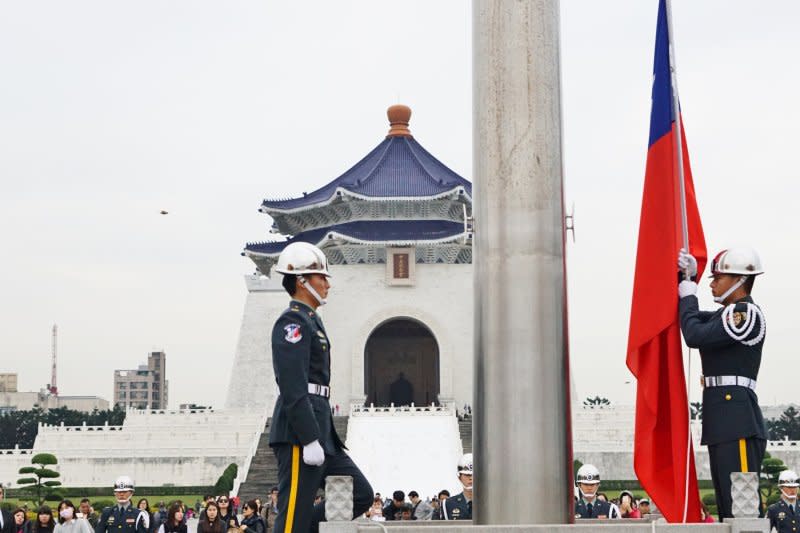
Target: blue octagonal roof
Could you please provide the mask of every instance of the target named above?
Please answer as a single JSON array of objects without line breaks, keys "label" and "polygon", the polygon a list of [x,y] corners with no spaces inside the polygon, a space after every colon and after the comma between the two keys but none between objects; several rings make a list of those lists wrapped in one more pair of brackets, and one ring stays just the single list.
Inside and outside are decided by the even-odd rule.
[{"label": "blue octagonal roof", "polygon": [[442,163],[426,150],[411,136],[389,136],[349,170],[328,184],[317,190],[298,198],[278,200],[263,200],[262,211],[287,211],[306,208],[313,205],[326,203],[333,199],[339,190],[344,190],[353,195],[369,198],[427,198],[444,196],[461,187],[471,199],[472,194],[471,183],[457,174]]}]

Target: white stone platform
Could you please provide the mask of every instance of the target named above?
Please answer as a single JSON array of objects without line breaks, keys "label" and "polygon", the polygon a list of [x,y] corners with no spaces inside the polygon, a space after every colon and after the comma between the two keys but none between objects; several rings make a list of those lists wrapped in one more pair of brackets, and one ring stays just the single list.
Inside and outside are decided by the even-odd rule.
[{"label": "white stone platform", "polygon": [[433,496],[443,489],[448,489],[454,494],[461,491],[461,486],[457,478],[457,463],[462,454],[462,445],[454,406],[450,404],[437,407],[372,407],[355,404],[351,407],[346,444],[350,455],[371,483],[374,491],[389,495],[396,490],[410,491],[415,489],[423,499]]},{"label": "white stone platform", "polygon": [[209,409],[164,411],[128,410],[123,426],[54,426],[40,425],[33,450],[0,450],[0,481],[13,487],[19,476],[18,471],[20,467],[29,465],[33,454],[46,452],[55,454],[59,462],[55,468],[61,472],[60,479],[65,486],[78,487],[108,487],[118,475],[129,475],[141,486],[175,485],[180,486],[213,485],[229,463],[237,463],[245,472],[266,422],[262,414],[231,410],[219,411]]}]

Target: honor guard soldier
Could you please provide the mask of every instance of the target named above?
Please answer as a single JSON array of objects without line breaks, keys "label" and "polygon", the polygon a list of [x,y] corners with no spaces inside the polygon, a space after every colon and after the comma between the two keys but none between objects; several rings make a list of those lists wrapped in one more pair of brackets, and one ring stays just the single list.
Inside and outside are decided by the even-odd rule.
[{"label": "honor guard soldier", "polygon": [[129,476],[120,476],[114,484],[114,492],[117,504],[104,509],[95,528],[95,533],[147,533],[148,527],[147,520],[143,512],[133,506],[130,502],[134,492],[134,482]]},{"label": "honor guard soldier", "polygon": [[442,520],[472,520],[473,476],[473,453],[468,453],[463,455],[458,464],[458,478],[464,488],[462,492],[443,501],[440,511]]},{"label": "honor guard soldier", "polygon": [[295,242],[287,246],[280,255],[275,271],[283,275],[283,286],[292,298],[289,306],[276,321],[272,333],[272,360],[279,393],[272,417],[269,440],[278,461],[278,509],[274,529],[275,533],[297,533],[316,532],[320,521],[324,521],[324,502],[314,505],[315,496],[328,475],[352,476],[353,480],[353,517],[359,517],[369,508],[373,498],[372,488],[360,470],[346,453],[333,424],[330,403],[330,342],[317,309],[325,303],[330,285],[327,258],[319,248],[306,242]]},{"label": "honor guard soldier", "polygon": [[781,499],[770,507],[767,512],[767,516],[770,522],[770,531],[777,531],[777,533],[792,533],[797,532],[800,527],[800,512],[797,507],[798,501],[797,502],[798,486],[800,486],[797,473],[791,470],[786,470],[780,473],[779,478],[778,486],[781,492]]},{"label": "honor guard soldier", "polygon": [[616,519],[620,518],[620,513],[618,508],[614,505],[606,501],[597,500],[597,494],[600,483],[600,472],[594,465],[588,464],[584,464],[579,469],[576,476],[576,485],[579,490],[579,498],[575,505],[575,519]]},{"label": "honor guard soldier", "polygon": [[732,248],[721,252],[711,262],[711,290],[715,300],[722,308],[714,312],[700,311],[698,307],[696,276],[697,264],[696,259],[683,250],[679,253],[678,266],[685,279],[678,285],[681,332],[688,347],[699,349],[703,374],[703,408],[701,444],[708,445],[710,469],[715,491],[718,513],[721,520],[732,517],[731,472],[754,472],[759,478],[766,445],[766,430],[755,390],[761,360],[766,328],[764,316],[751,297],[755,277],[763,273],[760,259],[754,250],[747,248]]}]

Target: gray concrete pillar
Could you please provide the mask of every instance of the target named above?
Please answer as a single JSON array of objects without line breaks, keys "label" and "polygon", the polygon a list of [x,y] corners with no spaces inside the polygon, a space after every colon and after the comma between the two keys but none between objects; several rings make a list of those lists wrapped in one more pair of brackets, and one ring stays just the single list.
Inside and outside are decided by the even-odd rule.
[{"label": "gray concrete pillar", "polygon": [[475,366],[473,445],[475,456],[473,519],[474,524],[566,524],[572,517],[571,449],[564,251],[564,217],[562,185],[559,41],[559,5],[557,0],[474,0],[473,5],[474,92]]}]

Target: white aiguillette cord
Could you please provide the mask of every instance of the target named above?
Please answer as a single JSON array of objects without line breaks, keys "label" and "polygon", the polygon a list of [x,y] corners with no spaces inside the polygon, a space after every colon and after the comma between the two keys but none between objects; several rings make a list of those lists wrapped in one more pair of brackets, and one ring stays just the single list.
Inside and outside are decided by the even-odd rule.
[{"label": "white aiguillette cord", "polygon": [[[748,302],[746,316],[742,324],[738,326],[734,323],[733,318],[735,304],[728,305],[722,312],[722,320],[724,329],[729,336],[747,346],[753,346],[762,341],[765,335],[765,320],[759,307]],[[759,321],[759,332],[753,339],[745,340],[753,331],[756,321]]]}]

